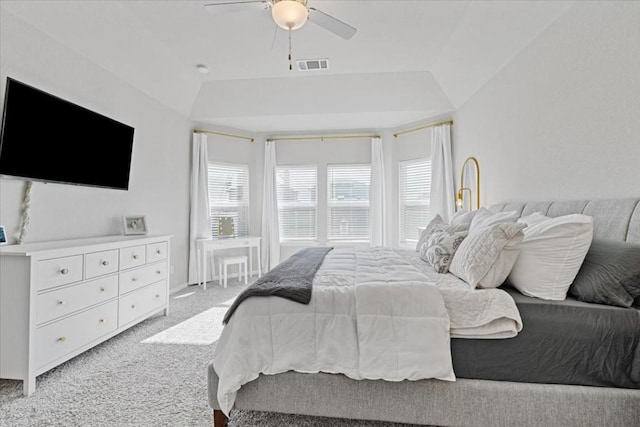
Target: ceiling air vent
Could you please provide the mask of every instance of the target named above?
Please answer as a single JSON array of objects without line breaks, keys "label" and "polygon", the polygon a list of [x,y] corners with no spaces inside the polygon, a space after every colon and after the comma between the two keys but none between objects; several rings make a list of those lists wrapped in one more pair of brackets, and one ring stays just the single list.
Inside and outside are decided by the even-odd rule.
[{"label": "ceiling air vent", "polygon": [[300,71],[326,70],[327,70],[329,66],[328,59],[306,59],[302,60],[296,60],[299,72]]}]

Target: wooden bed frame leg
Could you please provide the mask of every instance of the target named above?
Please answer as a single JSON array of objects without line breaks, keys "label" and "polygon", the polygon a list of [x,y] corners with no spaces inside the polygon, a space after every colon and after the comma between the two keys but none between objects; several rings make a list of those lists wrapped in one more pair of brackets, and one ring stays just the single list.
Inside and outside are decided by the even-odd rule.
[{"label": "wooden bed frame leg", "polygon": [[228,418],[222,411],[218,409],[214,409],[213,413],[214,423],[214,427],[226,427],[228,422]]}]

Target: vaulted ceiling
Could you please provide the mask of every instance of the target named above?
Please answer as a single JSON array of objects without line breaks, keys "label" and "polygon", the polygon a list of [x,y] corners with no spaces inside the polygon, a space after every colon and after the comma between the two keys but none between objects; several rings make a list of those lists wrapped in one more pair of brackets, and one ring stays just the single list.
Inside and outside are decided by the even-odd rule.
[{"label": "vaulted ceiling", "polygon": [[[310,22],[291,34],[293,59],[329,59],[329,70],[305,71],[289,70],[287,31],[277,29],[268,10],[229,14],[211,14],[203,6],[216,0],[100,1],[1,1],[2,13],[11,13],[56,39],[177,112],[198,122],[253,131],[287,131],[390,128],[451,112],[463,105],[470,97],[575,2],[571,1],[498,1],[308,0],[310,5],[357,28],[353,39],[345,40]],[[210,70],[208,74],[200,74],[195,67],[204,63]]]}]

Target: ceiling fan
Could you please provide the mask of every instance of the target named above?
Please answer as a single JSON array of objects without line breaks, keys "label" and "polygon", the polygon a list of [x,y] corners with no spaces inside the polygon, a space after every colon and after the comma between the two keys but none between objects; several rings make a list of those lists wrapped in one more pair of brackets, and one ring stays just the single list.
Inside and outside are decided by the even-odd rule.
[{"label": "ceiling fan", "polygon": [[220,13],[225,13],[242,12],[256,10],[271,10],[271,14],[274,21],[278,26],[286,30],[291,31],[301,28],[308,20],[336,35],[344,39],[351,39],[357,30],[353,27],[340,20],[312,7],[307,6],[308,0],[213,0],[211,3],[203,5],[208,12],[215,14]]}]

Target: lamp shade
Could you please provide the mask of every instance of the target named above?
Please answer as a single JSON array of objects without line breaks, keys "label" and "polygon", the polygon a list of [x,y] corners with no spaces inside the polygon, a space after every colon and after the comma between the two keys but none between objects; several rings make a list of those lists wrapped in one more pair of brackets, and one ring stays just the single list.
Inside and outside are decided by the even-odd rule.
[{"label": "lamp shade", "polygon": [[296,0],[281,0],[272,6],[272,16],[277,25],[284,29],[289,30],[289,29],[294,30],[300,28],[306,23],[308,15],[308,11],[304,4]]}]

